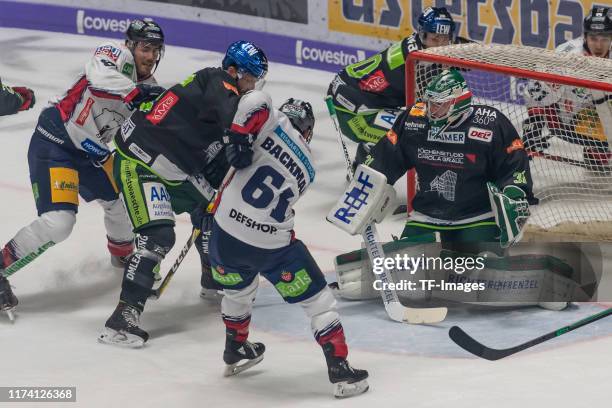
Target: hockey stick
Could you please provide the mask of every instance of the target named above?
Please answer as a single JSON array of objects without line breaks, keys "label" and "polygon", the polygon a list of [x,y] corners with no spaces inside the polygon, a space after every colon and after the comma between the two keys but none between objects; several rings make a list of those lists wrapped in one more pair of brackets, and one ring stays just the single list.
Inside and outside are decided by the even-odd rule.
[{"label": "hockey stick", "polygon": [[458,345],[465,350],[479,357],[492,361],[498,360],[511,355],[559,336],[608,316],[612,314],[612,307],[603,311],[578,321],[570,325],[561,328],[517,346],[505,349],[496,349],[490,348],[478,342],[458,326],[453,326],[449,331],[449,337]]},{"label": "hockey stick", "polygon": [[182,249],[177,258],[170,269],[166,274],[162,282],[158,288],[154,290],[152,290],[151,297],[158,299],[165,290],[169,283],[192,246],[197,238],[201,232],[199,228],[194,228],[190,237]]},{"label": "hockey stick", "polygon": [[325,100],[326,104],[337,134],[338,140],[340,144],[343,151],[346,164],[347,168],[347,181],[351,179],[353,174],[352,167],[352,162],[349,155],[348,150],[344,141],[342,133],[340,129],[339,121],[337,115],[335,107],[333,104],[333,100],[332,96],[326,96]]},{"label": "hockey stick", "polygon": [[553,161],[564,163],[583,168],[589,170],[595,166],[587,164],[583,161],[573,159],[547,153],[538,151],[528,150],[527,149],[527,153],[530,158],[542,158],[547,159]]},{"label": "hockey stick", "polygon": [[[199,235],[201,231],[199,228],[194,228],[190,237],[170,269],[166,274],[162,282],[158,288],[152,291],[150,298],[158,299],[165,290],[174,275],[190,249]],[[234,167],[230,167],[213,201],[209,205],[207,209],[207,213],[214,213],[219,204],[222,193],[233,177],[235,171]]]},{"label": "hockey stick", "polygon": [[[390,271],[383,268],[383,272],[378,277],[382,283],[382,287],[380,291],[383,302],[388,315],[392,320],[400,322],[406,322],[412,324],[428,324],[440,322],[444,320],[447,314],[447,307],[431,308],[412,308],[406,307],[401,304],[395,291],[388,288],[388,284],[393,282]],[[374,224],[369,224],[366,228],[362,235],[365,242],[369,258],[373,266],[375,258],[384,258],[385,256],[383,248],[379,241],[377,232]]]}]

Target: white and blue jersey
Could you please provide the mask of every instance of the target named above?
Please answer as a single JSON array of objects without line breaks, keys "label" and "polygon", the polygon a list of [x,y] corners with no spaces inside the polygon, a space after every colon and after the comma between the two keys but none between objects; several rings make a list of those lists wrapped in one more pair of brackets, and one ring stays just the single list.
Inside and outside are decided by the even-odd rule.
[{"label": "white and blue jersey", "polygon": [[[303,194],[314,179],[315,173],[311,152],[308,145],[294,128],[284,113],[270,108],[267,119],[261,128],[253,145],[254,154],[252,163],[249,167],[236,171],[232,180],[225,189],[215,215],[215,222],[228,234],[241,241],[258,248],[275,249],[289,245],[293,237],[294,215],[292,207]],[[259,108],[272,105],[269,97],[266,93],[256,91],[248,94],[241,99],[235,121],[241,122],[241,112],[254,112],[253,106]]]}]

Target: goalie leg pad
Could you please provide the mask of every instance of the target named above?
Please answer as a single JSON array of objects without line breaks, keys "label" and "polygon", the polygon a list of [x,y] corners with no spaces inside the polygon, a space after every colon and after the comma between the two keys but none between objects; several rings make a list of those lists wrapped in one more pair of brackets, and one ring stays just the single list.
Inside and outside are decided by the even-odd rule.
[{"label": "goalie leg pad", "polygon": [[[378,290],[375,289],[373,285],[378,276],[372,273],[372,267],[367,252],[363,249],[339,255],[334,260],[334,264],[338,285],[338,293],[341,298],[351,300],[363,300],[377,298],[380,296]],[[406,254],[416,256],[421,256],[422,254],[431,250],[430,245],[424,245],[420,242],[414,242],[407,238],[401,239],[383,244],[383,249],[387,257],[393,257]],[[402,279],[417,280],[424,278],[419,270],[416,275],[408,276],[406,272],[404,273],[393,270],[390,272],[395,283]],[[423,294],[418,291],[412,291],[408,294],[411,299],[421,298]]]}]

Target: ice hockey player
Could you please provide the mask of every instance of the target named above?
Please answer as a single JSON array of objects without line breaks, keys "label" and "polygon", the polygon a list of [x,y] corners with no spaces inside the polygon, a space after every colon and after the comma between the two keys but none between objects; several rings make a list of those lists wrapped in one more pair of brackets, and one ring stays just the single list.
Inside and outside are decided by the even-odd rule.
[{"label": "ice hockey player", "polygon": [[[583,146],[583,156],[587,167],[595,170],[605,168],[609,169],[612,162],[612,155],[609,149],[609,140],[612,136],[612,95],[599,91],[567,86],[561,86],[533,80],[528,82],[525,93],[526,103],[528,107],[528,117],[523,124],[524,142],[527,150],[536,154],[544,151],[550,147],[549,138],[557,137],[565,141]],[[583,36],[559,45],[556,51],[607,59],[612,59],[612,8],[594,6],[583,21]]]},{"label": "ice hockey player", "polygon": [[133,251],[133,235],[112,176],[113,159],[108,144],[116,128],[120,126],[133,108],[148,99],[156,96],[164,90],[157,86],[152,75],[163,53],[164,36],[160,26],[151,21],[134,20],[129,26],[124,43],[109,41],[100,45],[76,81],[66,93],[42,111],[30,142],[28,154],[30,177],[38,214],[38,218],[18,232],[1,250],[0,269],[0,310],[12,310],[18,303],[6,278],[34,260],[50,247],[64,240],[70,235],[76,220],[80,195],[86,201],[97,200],[103,209],[111,261],[116,266]]},{"label": "ice hockey player", "polygon": [[[358,143],[355,162],[362,162],[370,148],[380,140],[391,127],[400,111],[405,105],[406,92],[405,85],[405,61],[409,52],[457,43],[465,43],[470,41],[456,35],[456,26],[451,15],[446,8],[429,7],[422,12],[418,19],[418,31],[369,58],[350,65],[338,73],[329,86],[328,96],[332,96],[342,134],[351,140]],[[442,69],[435,64],[420,69],[427,69],[427,75],[422,70],[419,76],[431,78]]]},{"label": "ice hockey player", "polygon": [[21,111],[31,109],[35,103],[35,96],[33,90],[26,87],[11,87],[2,84],[0,79],[0,116],[11,115]]},{"label": "ice hockey player", "polygon": [[[439,234],[442,248],[464,253],[477,254],[485,252],[503,255],[503,250],[521,239],[524,226],[530,214],[529,204],[538,202],[533,196],[529,161],[521,140],[514,126],[501,111],[486,105],[472,104],[472,94],[459,71],[453,69],[443,71],[426,86],[423,102],[418,103],[401,114],[391,130],[373,147],[364,164],[385,175],[392,186],[408,169],[415,168],[418,175],[418,188],[413,203],[414,208],[405,225],[400,241],[408,244],[436,242],[435,232]],[[361,258],[366,256],[362,251],[338,256],[335,262],[339,265],[349,258],[357,269],[355,274],[342,274],[343,282],[339,282],[341,296],[357,298],[368,282],[360,283],[362,278],[371,274],[361,274]]]},{"label": "ice hockey player", "polygon": [[367,371],[352,368],[346,359],[348,351],[343,329],[335,308],[336,300],[326,284],[324,276],[303,242],[296,238],[293,229],[295,213],[292,208],[313,181],[315,174],[312,155],[309,146],[315,121],[311,104],[297,99],[289,99],[277,110],[272,109],[270,97],[263,92],[253,91],[242,98],[229,134],[242,137],[243,124],[256,111],[262,119],[248,131],[256,139],[252,146],[252,155],[239,166],[223,193],[214,217],[210,245],[211,262],[214,279],[225,288],[221,305],[222,317],[226,327],[226,338],[223,359],[226,365],[225,376],[234,375],[258,363],[263,359],[264,344],[247,341],[252,309],[258,286],[260,273],[272,283],[286,302],[300,305],[311,320],[311,325],[315,338],[322,348],[327,362],[329,378],[334,385],[335,397],[347,397],[367,391]]},{"label": "ice hockey player", "polygon": [[[233,134],[224,137],[224,130],[230,127],[242,94],[253,89],[264,80],[268,67],[267,58],[260,48],[248,41],[238,41],[230,45],[219,68],[205,68],[189,76],[182,82],[171,87],[154,102],[134,113],[116,134],[114,140],[117,148],[114,168],[116,180],[127,208],[132,227],[137,236],[136,251],[125,267],[119,303],[107,321],[99,338],[100,342],[135,348],[140,347],[148,340],[149,334],[139,327],[139,320],[154,283],[154,273],[175,242],[175,213],[192,213],[198,207],[206,208],[222,181],[230,165],[240,167],[241,153],[247,146],[246,137]],[[266,119],[262,114],[254,111],[239,130],[247,136],[252,128]]]}]

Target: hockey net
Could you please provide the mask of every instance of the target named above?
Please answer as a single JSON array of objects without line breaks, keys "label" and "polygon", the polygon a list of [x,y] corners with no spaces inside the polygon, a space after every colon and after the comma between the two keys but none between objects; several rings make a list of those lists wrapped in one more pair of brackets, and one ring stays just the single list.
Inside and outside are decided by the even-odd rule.
[{"label": "hockey net", "polygon": [[[516,128],[529,155],[535,194],[540,203],[531,207],[532,214],[528,223],[528,232],[532,237],[542,235],[547,239],[594,240],[612,240],[612,156],[609,145],[612,140],[612,60],[558,52],[526,46],[466,44],[435,48],[410,53],[406,65],[407,107],[419,101],[426,86],[443,68],[454,67],[461,70],[474,96],[473,103],[493,106],[505,114]],[[415,191],[413,178],[409,174],[408,199],[409,204]]]}]

